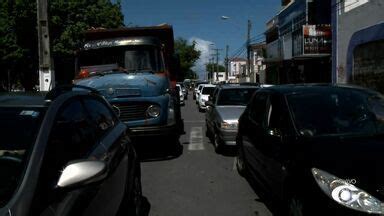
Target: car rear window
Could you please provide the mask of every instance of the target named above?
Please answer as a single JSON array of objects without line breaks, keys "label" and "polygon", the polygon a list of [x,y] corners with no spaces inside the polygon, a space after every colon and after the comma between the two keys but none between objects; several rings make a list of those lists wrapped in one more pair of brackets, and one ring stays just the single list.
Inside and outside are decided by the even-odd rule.
[{"label": "car rear window", "polygon": [[205,95],[211,95],[213,92],[215,88],[216,87],[204,87],[202,91],[202,94]]},{"label": "car rear window", "polygon": [[1,136],[0,147],[0,207],[6,204],[12,196],[19,183],[22,178],[23,171],[27,162],[28,154],[36,139],[44,113],[43,109],[39,108],[24,108],[0,107],[0,132]]},{"label": "car rear window", "polygon": [[224,89],[221,91],[219,93],[217,104],[217,105],[221,106],[230,105],[239,105],[246,106],[249,102],[252,96],[257,89],[258,88],[243,88],[245,89],[240,88],[236,88],[234,89]]},{"label": "car rear window", "polygon": [[311,92],[289,95],[287,96],[287,100],[292,113],[295,124],[300,134],[312,136],[321,135],[348,134],[367,133],[372,133],[383,132],[384,99],[380,96],[373,97],[360,91],[349,89],[338,89],[325,92]]}]

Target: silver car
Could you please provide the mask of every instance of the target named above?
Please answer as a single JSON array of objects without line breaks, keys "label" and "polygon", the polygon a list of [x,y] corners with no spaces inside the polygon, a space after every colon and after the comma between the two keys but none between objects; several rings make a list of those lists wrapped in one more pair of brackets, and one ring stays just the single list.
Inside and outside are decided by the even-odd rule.
[{"label": "silver car", "polygon": [[260,87],[256,86],[228,85],[217,86],[212,96],[206,104],[208,107],[206,111],[206,128],[207,126],[206,134],[212,141],[214,144],[215,150],[218,154],[225,146],[236,146],[236,140],[238,121],[239,118],[245,109],[253,94]]}]

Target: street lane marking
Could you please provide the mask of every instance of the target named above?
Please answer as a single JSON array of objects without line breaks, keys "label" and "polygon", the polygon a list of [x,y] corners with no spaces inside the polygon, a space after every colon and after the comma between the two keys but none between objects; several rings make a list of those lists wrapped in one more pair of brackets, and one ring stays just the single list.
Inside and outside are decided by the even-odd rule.
[{"label": "street lane marking", "polygon": [[188,149],[188,150],[193,151],[199,150],[203,150],[205,149],[203,143],[203,128],[201,127],[192,127],[191,129],[189,142]]},{"label": "street lane marking", "polygon": [[236,170],[238,168],[236,167],[237,161],[237,157],[235,157],[233,163],[233,165],[232,170]]}]

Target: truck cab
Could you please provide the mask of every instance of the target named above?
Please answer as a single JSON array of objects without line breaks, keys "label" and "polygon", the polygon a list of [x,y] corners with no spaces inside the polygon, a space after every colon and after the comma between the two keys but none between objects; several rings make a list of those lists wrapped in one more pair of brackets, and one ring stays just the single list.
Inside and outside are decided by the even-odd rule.
[{"label": "truck cab", "polygon": [[130,134],[133,139],[141,137],[152,138],[163,138],[170,143],[178,143],[178,138],[183,131],[184,125],[180,115],[179,95],[175,90],[177,75],[177,62],[174,57],[173,50],[173,36],[172,27],[168,26],[155,27],[130,28],[111,30],[101,30],[88,32],[89,38],[84,45],[78,55],[77,62],[78,73],[75,84],[95,88],[106,98],[119,114],[120,118],[130,129]]}]

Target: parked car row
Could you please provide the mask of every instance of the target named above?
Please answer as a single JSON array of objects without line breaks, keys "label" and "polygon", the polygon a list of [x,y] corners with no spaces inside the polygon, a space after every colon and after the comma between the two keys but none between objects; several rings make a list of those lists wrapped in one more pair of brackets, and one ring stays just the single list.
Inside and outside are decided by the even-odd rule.
[{"label": "parked car row", "polygon": [[2,171],[0,181],[0,215],[116,215],[121,214],[140,215],[141,207],[141,185],[140,164],[133,146],[127,134],[127,126],[121,122],[109,103],[99,94],[90,88],[71,86],[70,87],[56,88],[44,96],[43,93],[30,94],[24,93],[0,95],[0,114],[2,141],[0,147],[0,166]]},{"label": "parked car row", "polygon": [[236,165],[239,173],[257,185],[258,191],[272,207],[275,215],[345,215],[384,214],[384,191],[383,187],[384,175],[381,171],[382,155],[384,151],[384,97],[379,93],[359,87],[343,85],[323,84],[303,84],[299,85],[262,86],[226,85],[218,85],[207,103],[206,121],[207,135],[211,139],[217,153],[227,146],[236,146],[237,152]]}]

